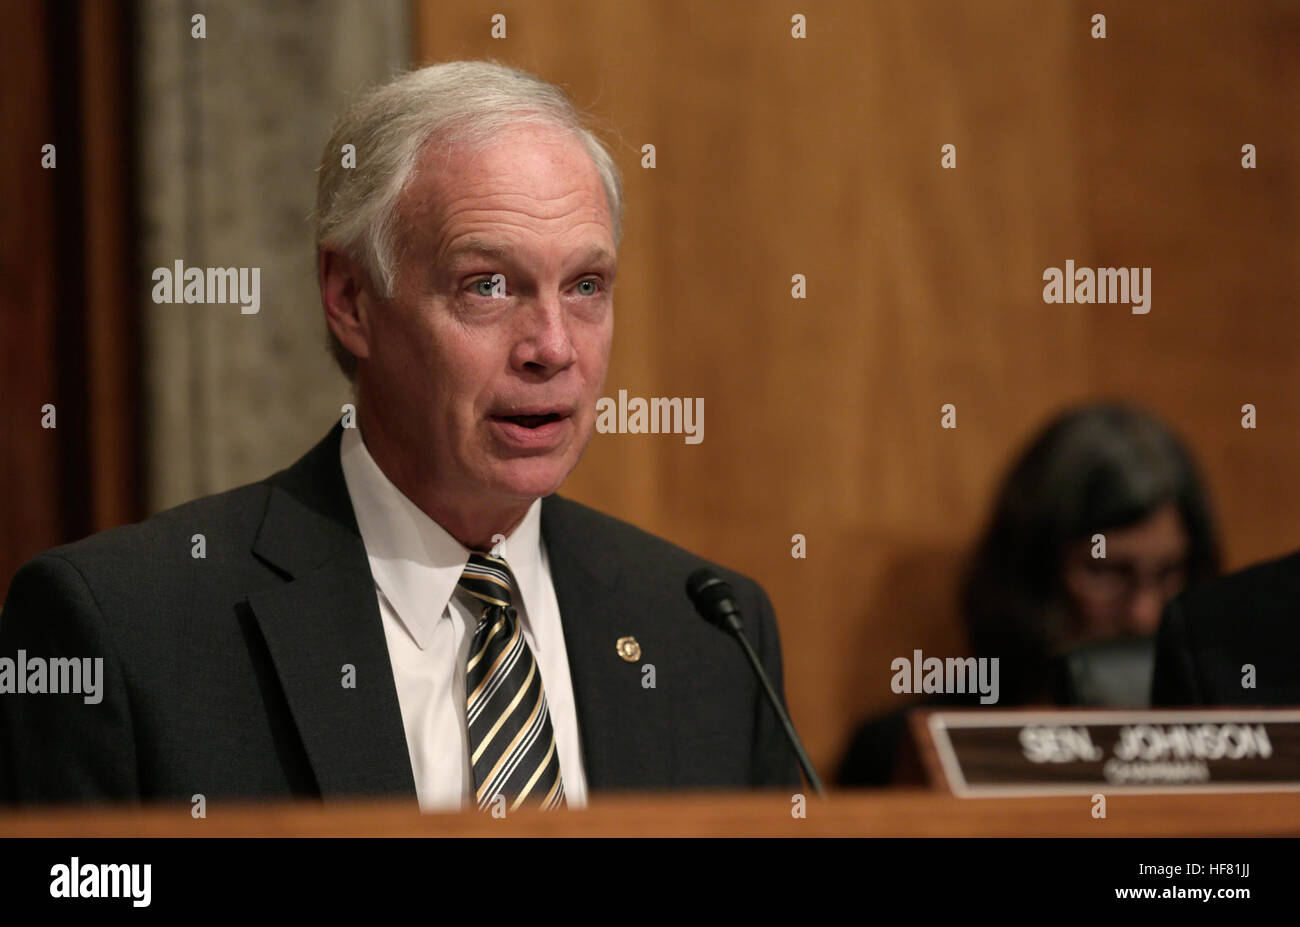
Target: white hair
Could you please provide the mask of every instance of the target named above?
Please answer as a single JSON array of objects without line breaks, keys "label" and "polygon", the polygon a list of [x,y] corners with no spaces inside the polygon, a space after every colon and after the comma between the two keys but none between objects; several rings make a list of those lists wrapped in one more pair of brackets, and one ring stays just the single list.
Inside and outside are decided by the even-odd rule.
[{"label": "white hair", "polygon": [[[410,71],[357,97],[337,119],[319,165],[314,219],[317,256],[325,247],[343,252],[359,262],[386,299],[393,295],[396,272],[394,221],[401,196],[413,176],[421,153],[430,141],[473,152],[486,146],[504,131],[519,125],[549,126],[572,133],[591,157],[604,187],[616,245],[621,240],[622,182],[616,163],[601,141],[583,123],[583,119],[562,89],[525,72],[491,61],[452,61]],[[329,345],[342,371],[351,378],[355,372],[355,359],[329,331]],[[355,167],[344,167],[343,145],[355,147]]]}]

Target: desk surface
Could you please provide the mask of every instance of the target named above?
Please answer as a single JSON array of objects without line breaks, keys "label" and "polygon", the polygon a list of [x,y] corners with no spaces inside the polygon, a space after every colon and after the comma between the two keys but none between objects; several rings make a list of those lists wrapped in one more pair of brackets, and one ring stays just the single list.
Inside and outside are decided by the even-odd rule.
[{"label": "desk surface", "polygon": [[519,812],[501,820],[477,813],[421,814],[407,801],[225,805],[210,801],[206,820],[193,820],[188,805],[156,806],[141,809],[79,808],[0,811],[0,837],[303,836],[789,836],[878,836],[903,837],[986,836],[1050,837],[1055,836],[1263,836],[1300,835],[1300,793],[1264,793],[1107,796],[1107,818],[1094,820],[1089,796],[980,799],[959,799],[918,788],[869,792],[840,792],[823,801],[809,798],[806,819],[793,819],[788,793],[727,793],[598,797],[587,810],[561,813]]}]

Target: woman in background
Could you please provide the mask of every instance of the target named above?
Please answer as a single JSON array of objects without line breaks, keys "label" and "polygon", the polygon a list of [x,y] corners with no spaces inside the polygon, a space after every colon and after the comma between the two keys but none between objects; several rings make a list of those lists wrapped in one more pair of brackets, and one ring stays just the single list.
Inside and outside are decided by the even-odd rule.
[{"label": "woman in background", "polygon": [[[997,496],[990,521],[969,559],[961,590],[961,607],[975,657],[999,658],[1000,706],[1077,703],[1077,690],[1069,680],[1067,652],[1083,653],[1087,646],[1116,641],[1131,663],[1103,657],[1101,662],[1124,668],[1130,690],[1140,690],[1144,699],[1150,676],[1150,638],[1154,635],[1165,603],[1188,585],[1212,577],[1220,570],[1213,516],[1193,460],[1179,440],[1156,418],[1127,404],[1102,403],[1070,410],[1056,418],[1034,439],[1009,472]],[[885,785],[891,780],[904,735],[905,712],[919,704],[942,705],[978,704],[978,696],[940,696],[865,723],[854,736],[839,773],[841,786]],[[1104,535],[1104,559],[1099,542],[1093,536]],[[1141,665],[1129,670],[1135,652]]]}]

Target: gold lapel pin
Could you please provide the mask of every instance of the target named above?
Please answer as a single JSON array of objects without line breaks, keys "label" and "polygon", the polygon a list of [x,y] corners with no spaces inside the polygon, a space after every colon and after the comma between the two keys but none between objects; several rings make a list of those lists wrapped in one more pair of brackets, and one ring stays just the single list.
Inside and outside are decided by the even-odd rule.
[{"label": "gold lapel pin", "polygon": [[619,638],[616,643],[616,650],[619,656],[625,661],[630,662],[634,662],[640,659],[641,655],[641,647],[634,637],[629,636]]}]

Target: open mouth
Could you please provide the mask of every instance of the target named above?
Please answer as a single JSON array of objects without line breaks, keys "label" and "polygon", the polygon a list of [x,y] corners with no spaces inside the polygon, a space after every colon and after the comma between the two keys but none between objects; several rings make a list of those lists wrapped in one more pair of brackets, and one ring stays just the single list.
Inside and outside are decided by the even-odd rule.
[{"label": "open mouth", "polygon": [[558,413],[545,413],[547,414],[515,415],[494,416],[499,420],[511,423],[524,428],[533,429],[561,420],[564,416]]}]

